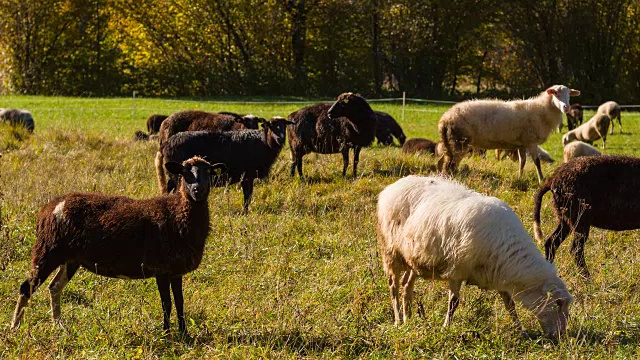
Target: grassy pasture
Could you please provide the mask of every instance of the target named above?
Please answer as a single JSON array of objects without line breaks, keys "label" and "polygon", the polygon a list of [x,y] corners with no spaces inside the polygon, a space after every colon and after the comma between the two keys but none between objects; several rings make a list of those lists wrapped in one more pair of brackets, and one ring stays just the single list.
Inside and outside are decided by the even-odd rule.
[{"label": "grassy pasture", "polygon": [[[640,272],[638,232],[610,232],[592,229],[585,253],[594,278],[588,282],[581,281],[569,252],[571,238],[559,248],[556,265],[576,300],[571,312],[568,337],[557,346],[537,336],[541,333],[534,316],[518,305],[519,316],[534,340],[525,340],[512,330],[509,316],[497,294],[465,286],[453,326],[442,331],[448,293],[445,282],[417,281],[413,306],[419,313],[405,326],[394,328],[390,299],[377,252],[374,212],[377,194],[387,185],[408,174],[434,174],[435,158],[402,154],[399,148],[374,147],[363,150],[357,179],[341,177],[341,155],[307,155],[303,161],[308,183],[289,178],[289,150],[285,147],[268,180],[257,184],[249,216],[240,216],[242,196],[238,186],[214,190],[210,196],[212,230],[200,269],[185,276],[185,311],[192,340],[179,338],[173,312],[172,332],[166,337],[161,332],[161,307],[154,280],[128,281],[104,278],[80,269],[62,294],[62,325],[51,325],[48,290],[44,285],[33,295],[20,330],[10,331],[8,327],[18,294],[18,287],[28,273],[30,248],[35,239],[36,213],[51,197],[73,191],[96,191],[147,199],[158,194],[152,160],[157,143],[132,141],[134,130],[144,130],[147,115],[189,109],[251,113],[264,117],[285,116],[305,104],[253,104],[145,99],[133,99],[92,99],[36,97],[4,97],[0,106],[30,109],[37,124],[33,135],[0,127],[0,202],[0,358],[248,358],[480,358],[637,358],[640,338],[640,310],[636,272]],[[458,180],[477,191],[502,198],[513,208],[531,233],[533,197],[538,185],[533,165],[529,161],[523,179],[517,176],[517,163],[496,161],[492,152],[484,159],[476,157],[464,159]],[[437,121],[447,106],[409,104],[402,122],[399,104],[375,102],[373,108],[391,113],[402,125],[408,137],[437,138]],[[606,153],[640,156],[635,136],[640,133],[638,114],[623,113],[624,133],[610,136]],[[549,194],[544,201],[542,224],[547,235],[556,227]],[[544,146],[556,160],[562,161],[561,134],[553,134]],[[542,166],[547,176],[557,164]]]}]

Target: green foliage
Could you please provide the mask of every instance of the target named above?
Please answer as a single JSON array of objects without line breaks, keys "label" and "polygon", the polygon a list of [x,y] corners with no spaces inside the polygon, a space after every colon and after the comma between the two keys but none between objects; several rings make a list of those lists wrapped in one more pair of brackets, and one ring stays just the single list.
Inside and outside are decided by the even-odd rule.
[{"label": "green foliage", "polygon": [[146,96],[293,95],[300,96],[333,96],[344,91],[356,91],[371,97],[398,94],[405,90],[411,97],[446,98],[456,99],[483,96],[522,97],[554,84],[564,83],[583,90],[583,103],[597,103],[612,99],[622,103],[638,102],[640,71],[636,65],[640,59],[640,0],[534,1],[446,0],[276,0],[266,1],[244,0],[220,1],[196,0],[89,0],[0,0],[0,93],[96,96],[130,95],[133,91]]},{"label": "green foliage", "polygon": [[[192,341],[179,339],[174,316],[171,334],[163,336],[160,300],[153,280],[127,281],[100,277],[81,269],[62,293],[62,325],[51,324],[47,287],[43,286],[34,294],[21,328],[10,332],[7,327],[17,299],[18,287],[28,273],[30,248],[35,240],[35,219],[40,208],[55,196],[73,191],[94,191],[144,198],[158,195],[153,164],[157,143],[133,141],[133,131],[145,128],[145,118],[152,113],[170,113],[180,109],[224,110],[263,116],[285,116],[305,104],[257,104],[205,101],[136,99],[135,111],[131,99],[89,99],[42,97],[4,97],[6,106],[30,109],[36,122],[36,131],[0,157],[0,269],[4,281],[0,282],[0,322],[6,326],[0,341],[0,358],[301,358],[541,358],[558,359],[580,355],[591,358],[637,358],[640,339],[640,313],[637,275],[640,268],[636,231],[612,232],[593,229],[585,251],[594,277],[589,283],[579,278],[567,244],[560,246],[556,263],[576,301],[570,312],[569,337],[556,346],[539,337],[540,329],[533,315],[518,305],[519,316],[534,340],[522,339],[511,327],[511,320],[498,295],[469,286],[463,288],[461,305],[451,329],[440,330],[446,310],[447,288],[443,282],[417,280],[414,299],[418,313],[406,326],[394,327],[387,285],[380,265],[375,232],[375,207],[377,194],[390,183],[407,174],[434,174],[436,160],[428,156],[403,154],[399,148],[374,146],[363,150],[357,179],[341,177],[341,155],[306,155],[304,162],[307,183],[289,177],[289,151],[285,147],[268,180],[257,183],[249,215],[241,215],[242,194],[238,185],[214,190],[210,196],[212,230],[201,267],[185,277],[185,312]],[[533,195],[538,186],[533,166],[529,162],[521,179],[517,174],[517,164],[506,160],[498,163],[491,152],[486,158],[472,157],[463,160],[459,181],[478,191],[504,199],[531,231]],[[399,104],[371,103],[374,109],[392,113],[410,137],[437,138],[437,120],[448,107],[408,104],[403,120]],[[634,136],[640,132],[637,114],[624,112],[625,133],[609,136],[606,153],[640,155]],[[543,204],[542,225],[546,235],[556,226],[548,194]],[[554,134],[543,146],[556,160],[561,160],[561,134]],[[550,174],[557,165],[543,164],[544,174]]]}]

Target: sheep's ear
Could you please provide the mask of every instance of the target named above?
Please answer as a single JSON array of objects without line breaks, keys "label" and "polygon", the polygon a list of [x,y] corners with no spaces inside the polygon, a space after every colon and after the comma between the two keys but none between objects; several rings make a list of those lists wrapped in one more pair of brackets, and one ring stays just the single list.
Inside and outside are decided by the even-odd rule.
[{"label": "sheep's ear", "polygon": [[176,162],[167,162],[166,164],[165,162],[165,167],[170,173],[178,175],[181,175],[183,171],[184,167],[180,164]]},{"label": "sheep's ear", "polygon": [[570,96],[578,96],[580,95],[580,91],[579,90],[571,89],[570,92]]},{"label": "sheep's ear", "polygon": [[211,165],[210,172],[211,170],[211,175],[215,175],[217,176],[221,175],[223,171],[227,168],[226,164],[222,163],[218,163]]},{"label": "sheep's ear", "polygon": [[550,88],[546,90],[547,94],[551,95],[555,95],[557,93],[555,89]]}]

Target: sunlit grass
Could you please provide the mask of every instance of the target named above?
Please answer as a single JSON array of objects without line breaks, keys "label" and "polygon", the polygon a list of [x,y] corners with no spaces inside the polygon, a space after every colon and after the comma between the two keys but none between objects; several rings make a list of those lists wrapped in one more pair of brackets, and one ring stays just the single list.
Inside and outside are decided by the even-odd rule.
[{"label": "sunlit grass", "polygon": [[[640,330],[638,233],[592,230],[585,252],[594,278],[586,283],[578,276],[566,243],[560,247],[556,263],[576,300],[569,326],[569,338],[556,346],[544,340],[526,340],[510,329],[511,321],[498,295],[464,286],[461,305],[451,329],[440,330],[446,309],[447,287],[441,282],[417,281],[415,301],[419,313],[405,326],[394,328],[388,291],[377,251],[374,214],[377,194],[387,185],[408,174],[434,174],[436,159],[426,156],[402,154],[400,148],[374,147],[363,150],[357,179],[341,177],[341,155],[307,155],[303,161],[307,182],[289,178],[289,150],[285,147],[268,180],[257,183],[249,215],[240,216],[242,196],[238,186],[214,190],[209,199],[212,229],[201,268],[185,277],[185,312],[192,341],[182,341],[176,334],[175,315],[170,336],[162,336],[160,303],[154,280],[128,281],[99,277],[81,269],[65,289],[62,298],[63,326],[54,326],[50,320],[48,291],[44,285],[33,297],[20,329],[12,332],[8,328],[20,285],[28,273],[30,248],[35,239],[36,212],[51,198],[72,191],[94,191],[144,198],[158,195],[152,158],[158,146],[153,142],[133,142],[134,130],[144,130],[147,115],[192,109],[285,116],[305,104],[252,104],[144,99],[131,99],[91,99],[28,97],[5,97],[2,106],[30,109],[37,124],[33,136],[0,126],[0,267],[2,271],[0,317],[0,358],[63,358],[248,357],[293,358],[305,357],[378,358],[412,357],[447,358],[507,357],[511,358],[636,357]],[[464,159],[458,179],[469,187],[504,200],[517,212],[527,229],[532,229],[533,195],[538,186],[533,165],[528,162],[523,179],[517,176],[517,164],[509,161],[497,162],[490,151],[485,159],[475,157]],[[437,138],[436,123],[447,107],[410,104],[402,121],[399,104],[372,103],[374,109],[387,111],[400,121],[408,137]],[[607,140],[607,153],[640,155],[634,135],[640,133],[636,114],[623,113],[625,135],[614,134]],[[544,201],[542,222],[545,235],[552,231],[555,225],[549,194]],[[558,162],[562,160],[561,134],[554,134],[543,146]],[[539,327],[533,315],[518,306],[519,313],[530,334],[539,334]],[[548,176],[558,164],[543,165],[543,172]]]}]

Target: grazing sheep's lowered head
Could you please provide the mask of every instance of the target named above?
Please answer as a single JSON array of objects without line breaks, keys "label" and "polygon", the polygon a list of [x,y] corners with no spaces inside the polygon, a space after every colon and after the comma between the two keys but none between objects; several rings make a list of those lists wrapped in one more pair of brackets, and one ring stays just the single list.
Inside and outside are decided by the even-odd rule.
[{"label": "grazing sheep's lowered head", "polygon": [[552,95],[552,102],[560,111],[564,113],[568,113],[571,109],[570,105],[570,96],[579,96],[581,91],[577,90],[571,89],[563,85],[554,85],[546,90],[547,94]]}]

